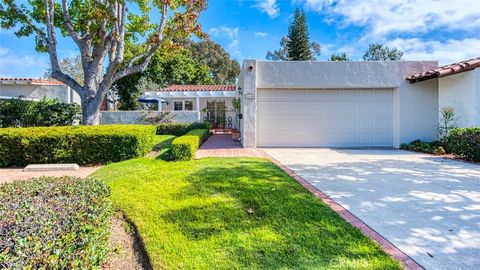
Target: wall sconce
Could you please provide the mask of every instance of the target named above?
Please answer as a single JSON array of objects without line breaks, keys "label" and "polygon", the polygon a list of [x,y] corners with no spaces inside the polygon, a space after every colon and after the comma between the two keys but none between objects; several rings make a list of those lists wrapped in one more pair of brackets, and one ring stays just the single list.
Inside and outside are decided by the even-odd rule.
[{"label": "wall sconce", "polygon": [[239,87],[237,89],[238,94],[242,95],[243,93],[242,89],[243,88]]}]

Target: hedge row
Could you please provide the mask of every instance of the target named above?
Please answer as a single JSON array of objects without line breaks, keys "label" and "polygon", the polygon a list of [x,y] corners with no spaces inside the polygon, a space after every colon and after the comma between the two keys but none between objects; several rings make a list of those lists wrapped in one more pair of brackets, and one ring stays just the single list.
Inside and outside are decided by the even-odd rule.
[{"label": "hedge row", "polygon": [[14,128],[0,129],[0,167],[11,166],[23,166],[29,164],[54,163],[101,164],[120,161],[141,156],[151,150],[154,142],[156,127],[145,125],[103,125],[101,126],[77,126],[22,128]]},{"label": "hedge row", "polygon": [[172,152],[176,160],[190,160],[194,158],[197,150],[202,143],[208,138],[209,134],[209,129],[196,129],[189,132],[183,136],[181,136],[173,140],[172,145]]},{"label": "hedge row", "polygon": [[478,162],[480,161],[480,127],[473,128],[458,128],[450,130],[448,134],[446,142],[448,150],[449,151],[458,156],[467,160]]},{"label": "hedge row", "polygon": [[60,178],[44,177],[26,181],[17,181],[0,186],[0,268],[5,269],[94,269],[99,268],[107,253],[109,232],[112,209],[109,199],[109,188],[101,181],[64,177]]},{"label": "hedge row", "polygon": [[205,129],[210,130],[211,126],[211,124],[207,122],[196,122],[192,123],[164,123],[157,125],[157,135],[168,135],[181,136],[195,129]]}]

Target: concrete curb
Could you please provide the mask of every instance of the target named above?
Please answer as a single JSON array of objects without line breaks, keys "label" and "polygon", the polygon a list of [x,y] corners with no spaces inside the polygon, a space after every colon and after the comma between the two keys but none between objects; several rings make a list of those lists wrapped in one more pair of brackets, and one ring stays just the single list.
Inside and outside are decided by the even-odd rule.
[{"label": "concrete curb", "polygon": [[424,268],[410,257],[365,223],[342,206],[300,176],[264,151],[263,150],[265,158],[266,157],[279,167],[319,199],[325,203],[334,211],[350,224],[360,230],[365,235],[378,243],[387,254],[400,261],[404,269],[411,270],[424,270]]}]

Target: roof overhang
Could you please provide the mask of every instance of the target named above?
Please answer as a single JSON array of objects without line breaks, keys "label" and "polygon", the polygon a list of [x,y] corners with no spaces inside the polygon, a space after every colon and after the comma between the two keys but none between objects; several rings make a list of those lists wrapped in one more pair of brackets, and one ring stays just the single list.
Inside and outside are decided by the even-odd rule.
[{"label": "roof overhang", "polygon": [[194,98],[199,97],[203,98],[214,97],[236,97],[236,91],[174,91],[170,92],[160,91],[148,91],[150,92],[145,92],[142,97],[157,98]]},{"label": "roof overhang", "polygon": [[471,59],[439,67],[419,73],[414,74],[406,78],[411,83],[415,83],[432,79],[437,78],[445,77],[456,74],[476,69],[476,68],[480,67],[480,57]]}]

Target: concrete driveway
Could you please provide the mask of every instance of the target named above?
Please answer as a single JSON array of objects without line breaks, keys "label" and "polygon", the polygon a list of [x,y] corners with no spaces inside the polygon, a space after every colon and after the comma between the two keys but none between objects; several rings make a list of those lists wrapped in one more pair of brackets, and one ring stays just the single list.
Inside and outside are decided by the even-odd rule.
[{"label": "concrete driveway", "polygon": [[409,256],[427,269],[480,269],[480,165],[398,150],[344,150],[322,149],[288,149],[262,149],[267,153],[285,165],[354,214]]}]

